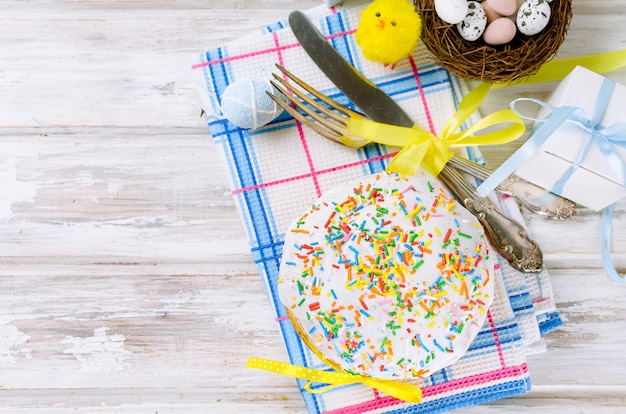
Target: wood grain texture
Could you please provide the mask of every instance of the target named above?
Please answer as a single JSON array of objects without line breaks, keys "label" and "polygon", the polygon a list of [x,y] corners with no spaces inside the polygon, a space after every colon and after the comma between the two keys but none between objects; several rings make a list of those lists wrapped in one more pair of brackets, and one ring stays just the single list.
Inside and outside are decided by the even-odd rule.
[{"label": "wood grain texture", "polygon": [[[227,177],[200,113],[198,94],[189,69],[192,54],[218,46],[286,16],[290,10],[314,7],[322,1],[251,0],[91,1],[36,0],[0,3],[0,382],[1,413],[269,413],[304,413],[304,405],[292,379],[242,368],[249,354],[286,361],[286,352],[248,248],[244,230],[228,190]],[[548,351],[529,358],[534,391],[522,396],[459,411],[463,413],[623,413],[626,409],[626,331],[626,287],[612,283],[604,275],[599,254],[599,214],[582,208],[571,222],[557,222],[525,214],[531,233],[544,249],[564,327],[546,337]],[[559,58],[626,48],[626,1],[576,0],[569,35],[559,52]],[[512,99],[522,96],[547,97],[554,83],[494,90],[482,108],[484,114],[507,106]],[[626,202],[620,202],[614,220],[613,259],[626,269]],[[522,141],[483,150],[491,166],[499,165]],[[626,68],[611,73],[612,78],[626,85]]]}]

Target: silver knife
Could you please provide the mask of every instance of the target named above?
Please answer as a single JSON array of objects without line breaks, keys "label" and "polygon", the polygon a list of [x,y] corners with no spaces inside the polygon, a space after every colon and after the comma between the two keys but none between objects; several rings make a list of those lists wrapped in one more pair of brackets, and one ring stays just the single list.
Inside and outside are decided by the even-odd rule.
[{"label": "silver knife", "polygon": [[[414,124],[413,120],[397,105],[393,99],[357,71],[351,64],[341,57],[333,47],[313,25],[305,14],[299,11],[294,11],[289,17],[289,22],[294,33],[307,53],[334,84],[371,119],[377,121],[395,125],[410,127]],[[514,198],[531,212],[560,220],[568,219],[575,215],[576,204],[516,176],[511,176],[503,181],[496,189],[501,193],[506,194]],[[492,172],[482,165],[455,155],[449,162],[453,166],[482,180],[490,176]],[[357,77],[361,80],[356,81]]]},{"label": "silver knife", "polygon": [[[371,119],[378,122],[408,127],[414,127],[414,122],[392,98],[363,76],[332,47],[304,13],[295,10],[289,16],[289,23],[292,31],[305,51],[328,78],[357,106]],[[519,224],[498,211],[488,199],[477,195],[475,191],[456,169],[446,164],[440,176],[466,208],[478,218],[493,246],[513,267],[523,272],[540,272],[543,267],[543,256],[539,247]]]}]

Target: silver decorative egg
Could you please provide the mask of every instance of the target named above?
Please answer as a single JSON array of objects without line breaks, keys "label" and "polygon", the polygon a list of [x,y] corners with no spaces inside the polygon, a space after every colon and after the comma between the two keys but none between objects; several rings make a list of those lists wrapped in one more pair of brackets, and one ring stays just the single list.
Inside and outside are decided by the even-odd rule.
[{"label": "silver decorative egg", "polygon": [[539,33],[548,25],[551,15],[551,10],[549,2],[546,0],[526,0],[519,8],[516,19],[516,24],[519,31],[525,35],[531,36]]},{"label": "silver decorative egg", "polygon": [[468,1],[468,10],[464,19],[456,25],[458,31],[462,38],[469,41],[474,41],[479,39],[484,32],[487,24],[487,18],[484,9],[478,1]]},{"label": "silver decorative egg", "polygon": [[434,2],[435,10],[438,16],[445,22],[451,24],[456,24],[462,21],[466,17],[468,9],[468,0],[435,0]]}]

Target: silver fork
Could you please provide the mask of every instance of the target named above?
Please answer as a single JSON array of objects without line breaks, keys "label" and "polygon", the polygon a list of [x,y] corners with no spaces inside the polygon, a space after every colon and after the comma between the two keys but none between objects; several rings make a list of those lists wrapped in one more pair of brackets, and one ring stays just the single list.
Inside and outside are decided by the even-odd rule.
[{"label": "silver fork", "polygon": [[[448,163],[442,170],[440,177],[467,209],[475,215],[481,223],[494,248],[515,268],[523,272],[541,272],[543,265],[543,255],[538,246],[518,223],[499,212],[487,198],[480,197],[460,173]],[[283,75],[300,87],[295,88],[278,74],[273,74],[272,84],[285,99],[268,92],[270,97],[294,118],[310,128],[323,137],[350,147],[359,148],[371,143],[370,141],[354,136],[350,132],[350,118],[367,118],[319,92],[280,65],[276,65]]]}]

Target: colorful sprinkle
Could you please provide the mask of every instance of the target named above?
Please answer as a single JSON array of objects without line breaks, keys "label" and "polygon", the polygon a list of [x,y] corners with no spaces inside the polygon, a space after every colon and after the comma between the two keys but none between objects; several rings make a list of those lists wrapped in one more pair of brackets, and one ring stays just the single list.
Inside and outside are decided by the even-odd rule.
[{"label": "colorful sprinkle", "polygon": [[303,323],[303,331],[326,357],[349,372],[393,378],[411,378],[423,376],[444,366],[468,347],[466,336],[459,334],[468,327],[477,332],[490,303],[493,286],[490,269],[494,268],[482,230],[475,220],[433,179],[423,180],[381,173],[353,185],[330,191],[306,212],[287,233],[280,275],[279,293],[282,300],[296,319]]}]

